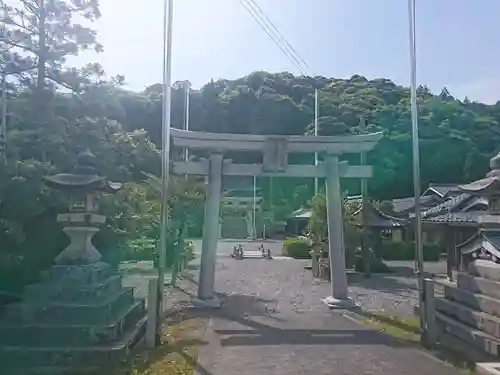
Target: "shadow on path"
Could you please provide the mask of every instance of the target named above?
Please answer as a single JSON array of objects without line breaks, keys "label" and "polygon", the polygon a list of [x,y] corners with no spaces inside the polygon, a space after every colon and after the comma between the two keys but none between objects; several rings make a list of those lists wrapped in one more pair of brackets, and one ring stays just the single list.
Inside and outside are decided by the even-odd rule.
[{"label": "shadow on path", "polygon": [[[223,305],[220,310],[202,310],[194,308],[189,309],[188,315],[209,317],[236,323],[244,327],[240,329],[214,329],[214,333],[220,336],[220,346],[253,346],[276,345],[382,345],[394,347],[408,346],[374,330],[358,329],[303,329],[283,327],[294,323],[272,314],[265,305],[276,301],[240,294],[218,294],[223,301]],[[265,317],[279,326],[264,323],[254,318]],[[344,318],[339,316],[340,320]]]},{"label": "shadow on path", "polygon": [[[198,359],[186,358],[189,353],[180,354],[188,361],[194,361],[197,375],[298,374],[331,374],[333,362],[337,373],[354,375],[370,373],[378,375],[409,374],[426,372],[446,375],[459,373],[454,369],[447,368],[436,361],[430,360],[417,350],[413,344],[400,341],[388,335],[353,322],[336,311],[328,311],[319,299],[324,292],[320,285],[312,284],[308,273],[304,272],[302,264],[287,261],[280,263],[262,263],[262,267],[248,267],[240,262],[228,267],[218,267],[218,286],[223,293],[217,293],[223,305],[217,310],[201,309],[191,306],[181,311],[179,318],[206,317],[209,321],[204,339],[210,344],[201,346]],[[372,289],[386,289],[408,290],[409,285],[388,275],[375,277],[366,281]],[[187,298],[195,296],[198,284],[194,277],[185,275],[175,290]],[[356,279],[354,283],[364,283],[364,279]],[[400,327],[407,331],[409,327]]]}]

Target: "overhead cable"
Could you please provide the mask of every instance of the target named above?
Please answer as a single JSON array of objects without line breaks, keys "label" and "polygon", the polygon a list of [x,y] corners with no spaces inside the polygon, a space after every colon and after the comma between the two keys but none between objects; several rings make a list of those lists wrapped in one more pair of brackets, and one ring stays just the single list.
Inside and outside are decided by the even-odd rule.
[{"label": "overhead cable", "polygon": [[285,45],[295,56],[301,63],[303,67],[305,67],[308,72],[309,73],[314,76],[315,75],[313,71],[302,56],[298,53],[296,49],[291,45],[273,22],[268,18],[266,14],[256,2],[255,0],[245,0],[248,2],[252,3],[255,9],[257,9],[259,13],[263,16],[265,20],[271,27],[280,38]]},{"label": "overhead cable", "polygon": [[307,75],[306,70],[312,75],[314,75],[311,69],[305,61],[297,52],[286,39],[284,36],[254,0],[239,0],[242,5],[269,37],[280,49],[302,75]]}]

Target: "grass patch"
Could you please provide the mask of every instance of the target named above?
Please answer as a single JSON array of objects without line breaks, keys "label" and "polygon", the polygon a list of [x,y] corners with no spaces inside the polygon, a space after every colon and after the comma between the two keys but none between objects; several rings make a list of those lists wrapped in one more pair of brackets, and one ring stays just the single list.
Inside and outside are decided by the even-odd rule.
[{"label": "grass patch", "polygon": [[[364,324],[392,336],[398,340],[404,342],[422,347],[420,333],[420,320],[418,316],[405,316],[383,313],[376,313],[356,312],[360,316],[359,320]],[[447,348],[439,345],[437,348],[430,350],[433,355],[443,361],[452,365],[468,374],[472,375],[477,374],[474,361],[467,359],[467,354]]]},{"label": "grass patch", "polygon": [[[129,358],[112,369],[103,369],[99,371],[93,371],[91,375],[193,375],[196,365],[200,345],[206,344],[201,338],[204,333],[206,319],[202,318],[193,318],[167,323],[163,326],[162,342],[159,346],[152,350],[146,348],[142,345],[138,346],[131,354]],[[81,372],[74,372],[66,375],[90,375],[89,373]]]},{"label": "grass patch", "polygon": [[371,314],[362,314],[361,321],[365,324],[370,326],[382,332],[384,332],[398,339],[399,340],[411,343],[420,343],[420,322],[418,317],[414,316],[401,316],[389,314],[377,313]]},{"label": "grass patch", "polygon": [[107,373],[107,375],[193,375],[199,351],[199,346],[205,343],[200,338],[204,330],[204,319],[199,318],[197,319],[192,319],[166,324],[163,329],[162,344],[153,350],[140,349],[136,352],[134,357],[127,363],[122,364],[115,372]]}]

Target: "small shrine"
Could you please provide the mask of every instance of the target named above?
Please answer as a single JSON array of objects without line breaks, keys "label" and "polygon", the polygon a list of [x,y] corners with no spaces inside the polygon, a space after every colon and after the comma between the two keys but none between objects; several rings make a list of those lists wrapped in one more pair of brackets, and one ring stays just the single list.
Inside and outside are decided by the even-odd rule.
[{"label": "small shrine", "polygon": [[461,255],[461,263],[458,268],[461,270],[467,270],[470,263],[478,259],[486,260],[495,263],[500,263],[500,153],[490,160],[490,166],[491,170],[484,179],[478,180],[469,184],[459,186],[460,190],[471,195],[485,198],[488,203],[488,209],[482,213],[477,217],[478,229],[477,233],[463,243],[457,246],[457,249]]},{"label": "small shrine", "polygon": [[[358,217],[359,217],[360,227],[364,227],[368,230],[369,246],[373,248],[375,254],[379,257],[382,249],[382,240],[384,235],[391,235],[393,242],[402,242],[403,240],[401,232],[408,224],[409,220],[392,216],[383,212],[371,202],[366,202],[365,208],[361,208],[353,214]],[[367,210],[364,213],[363,210]]]},{"label": "small shrine", "polygon": [[132,288],[123,288],[121,278],[110,265],[101,260],[102,256],[92,243],[92,238],[105,223],[106,218],[98,213],[99,201],[103,193],[114,193],[121,188],[121,183],[113,183],[98,174],[96,167],[96,157],[88,150],[78,154],[76,166],[72,172],[45,177],[46,184],[68,195],[70,202],[69,212],[58,215],[57,219],[70,239],[70,243],[56,258],[52,267],[42,272],[38,283],[25,287],[22,302],[9,305],[0,320],[0,361],[2,369],[10,369],[27,372],[31,369],[56,371],[61,369],[102,367],[120,361],[141,336],[145,326],[146,314],[144,301],[135,299]]},{"label": "small shrine", "polygon": [[242,176],[227,176],[223,179],[222,186],[226,194],[222,199],[223,214],[221,216],[221,238],[245,239],[249,238],[254,239],[258,238],[262,233],[262,215],[263,208],[262,205],[262,193],[261,189],[253,186],[254,180],[252,177]]}]

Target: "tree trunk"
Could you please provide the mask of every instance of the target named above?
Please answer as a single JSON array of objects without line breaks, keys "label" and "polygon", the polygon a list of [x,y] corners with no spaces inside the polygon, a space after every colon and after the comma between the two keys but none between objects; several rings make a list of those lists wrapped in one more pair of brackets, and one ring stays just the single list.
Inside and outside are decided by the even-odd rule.
[{"label": "tree trunk", "polygon": [[[50,94],[46,89],[46,76],[47,54],[48,54],[47,47],[46,23],[47,13],[46,4],[45,0],[38,0],[39,10],[38,37],[39,44],[38,49],[38,56],[37,77],[35,97],[35,111],[33,115],[33,123],[36,128],[45,127],[50,123],[49,109],[50,105]],[[47,161],[47,152],[43,148],[40,157],[42,161]]]},{"label": "tree trunk", "polygon": [[46,15],[45,0],[38,0],[39,8],[39,14],[38,35],[39,43],[37,75],[37,93],[39,96],[40,103],[43,103],[43,94],[45,86],[45,72],[47,55],[46,36]]}]

